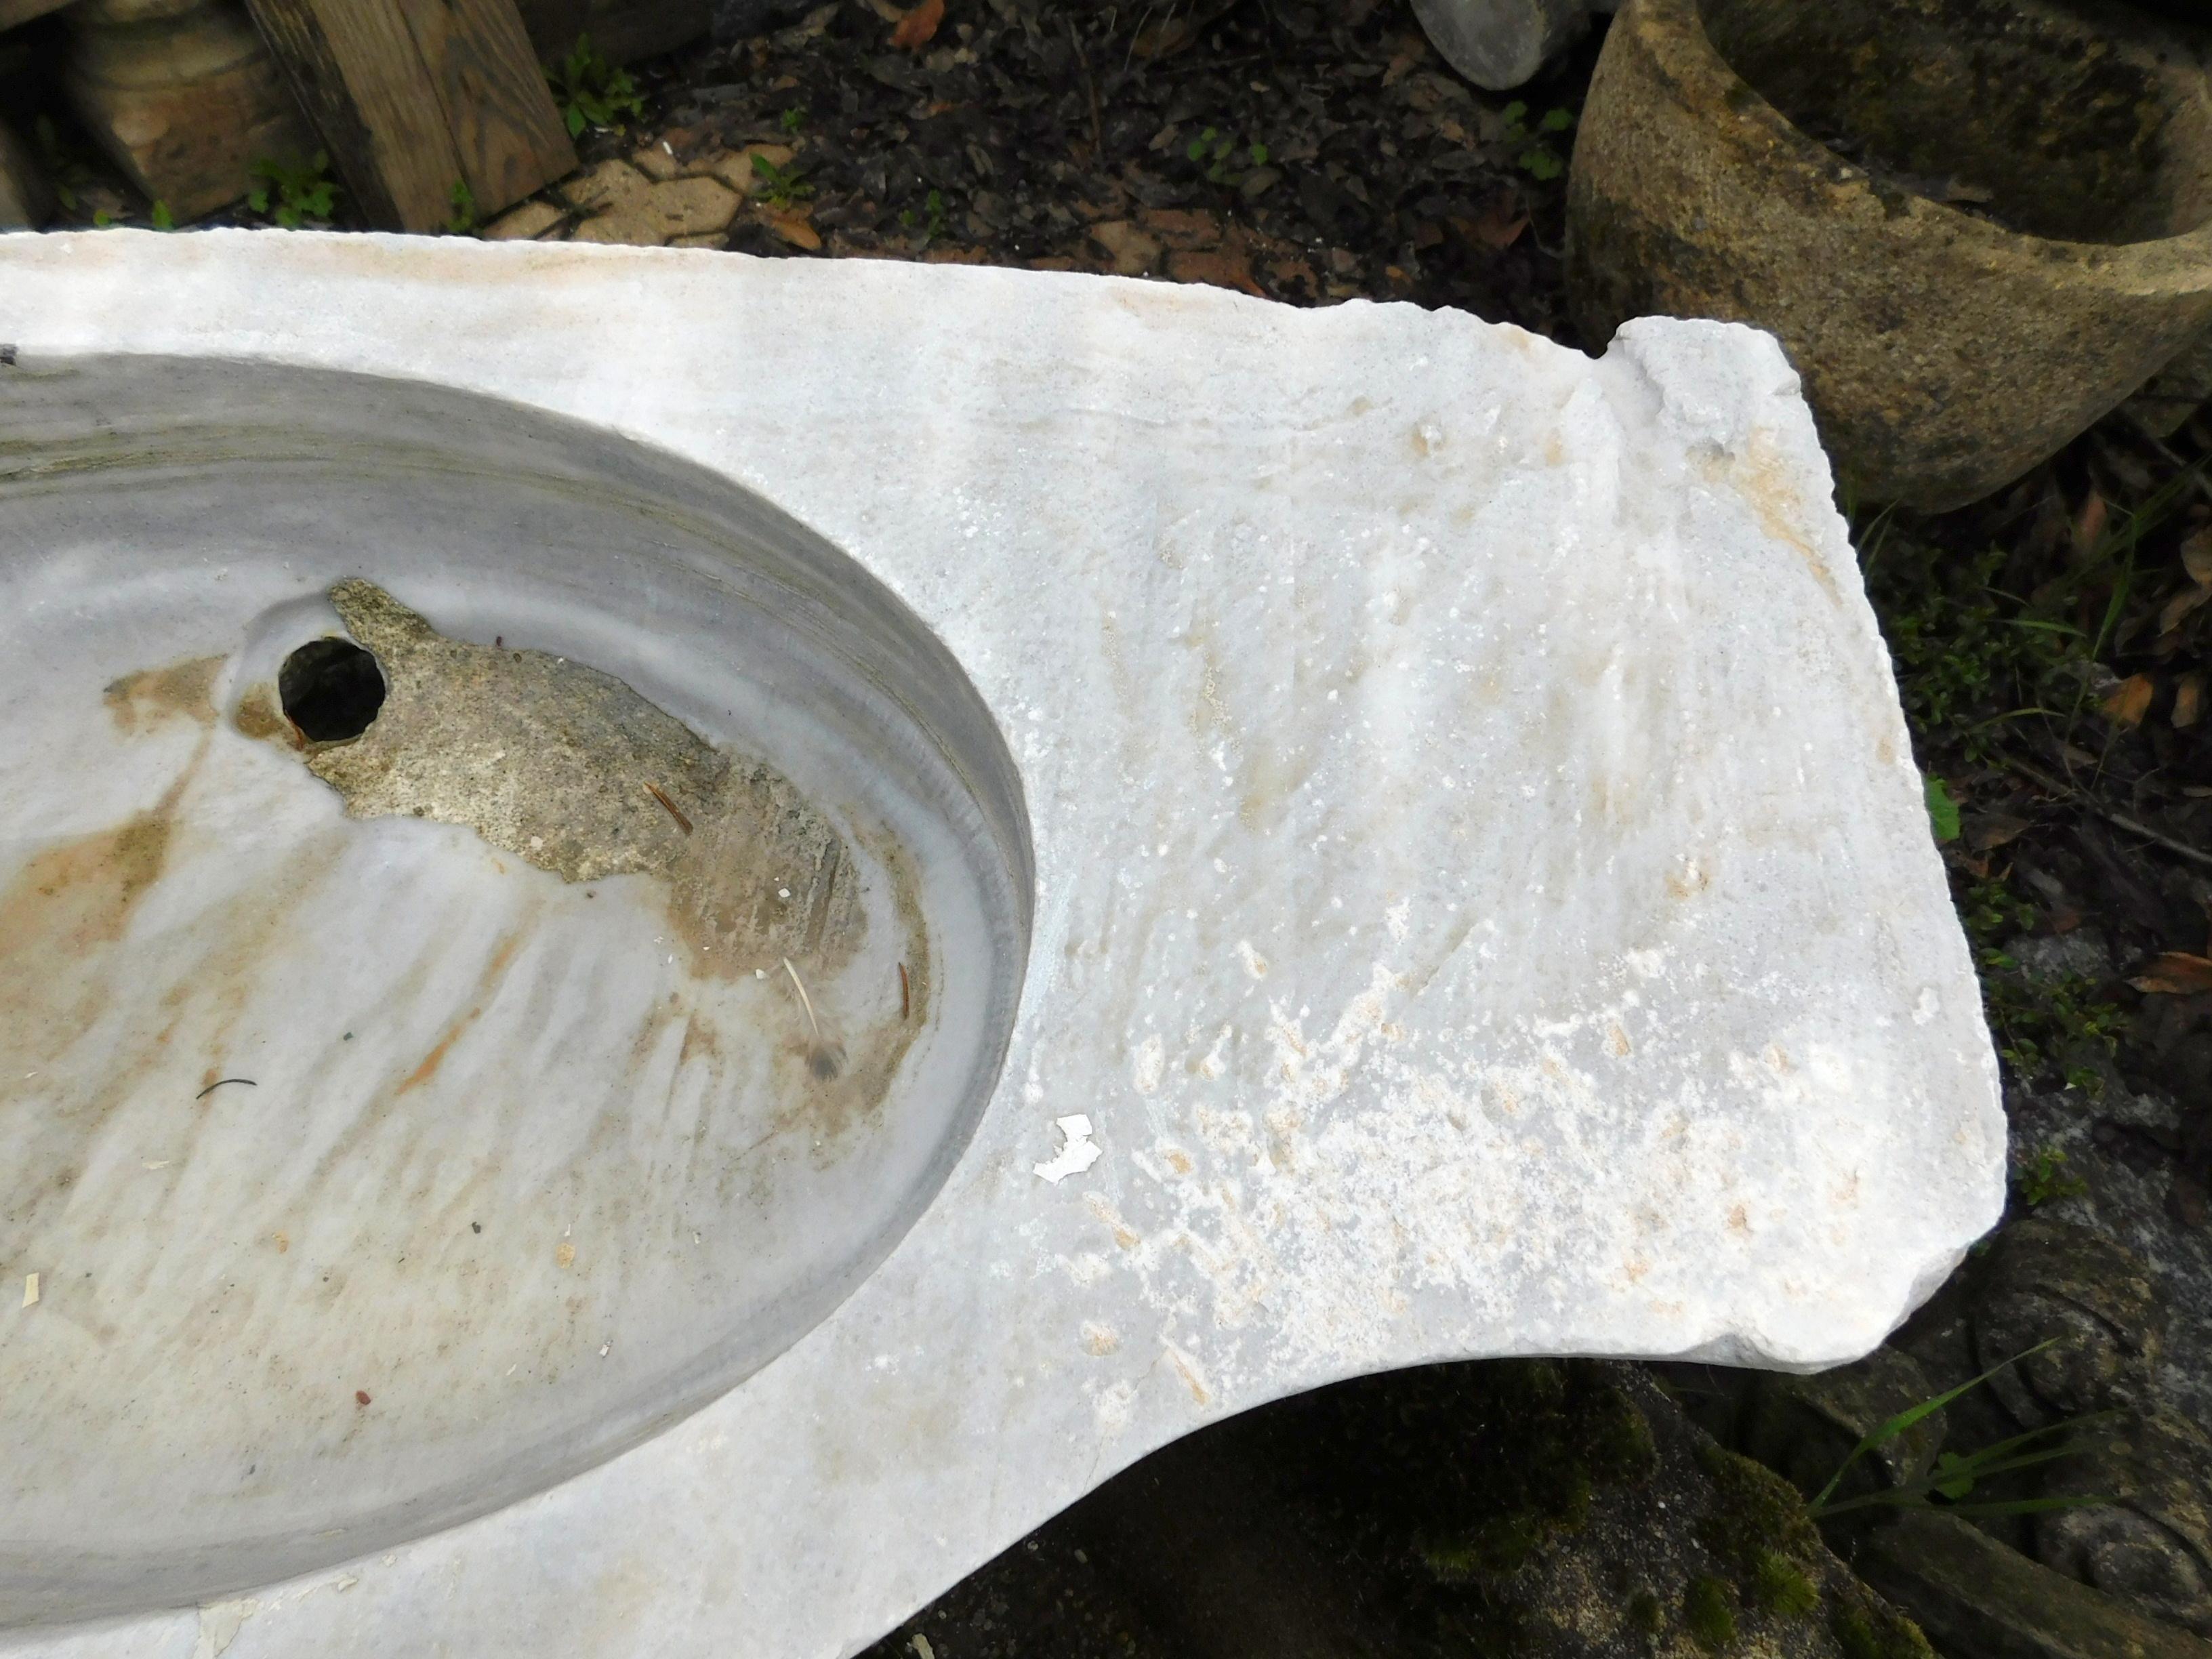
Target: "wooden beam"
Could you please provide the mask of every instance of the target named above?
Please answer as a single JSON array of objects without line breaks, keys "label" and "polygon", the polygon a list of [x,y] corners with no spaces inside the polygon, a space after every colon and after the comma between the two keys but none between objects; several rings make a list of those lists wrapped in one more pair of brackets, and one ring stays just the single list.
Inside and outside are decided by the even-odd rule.
[{"label": "wooden beam", "polygon": [[439,89],[465,179],[479,212],[498,212],[576,168],[577,158],[514,0],[399,0],[418,51]]},{"label": "wooden beam", "polygon": [[254,15],[364,214],[379,224],[414,231],[441,228],[453,215],[455,185],[465,182],[479,214],[495,213],[574,168],[576,160],[512,0],[248,0]]}]

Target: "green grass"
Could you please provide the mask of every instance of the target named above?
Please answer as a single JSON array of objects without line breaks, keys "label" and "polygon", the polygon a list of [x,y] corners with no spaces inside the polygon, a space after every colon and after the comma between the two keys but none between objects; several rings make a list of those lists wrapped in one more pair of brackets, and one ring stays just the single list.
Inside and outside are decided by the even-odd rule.
[{"label": "green grass", "polygon": [[2003,787],[2013,757],[2047,770],[2042,752],[2058,741],[2095,751],[2110,744],[2118,730],[2094,708],[2094,689],[2112,680],[2100,659],[2112,647],[2133,587],[2142,541],[2179,507],[2194,477],[2185,471],[2133,508],[2111,513],[2087,549],[2058,550],[2047,571],[2018,570],[2013,551],[1995,541],[1964,555],[1884,510],[1853,525],[1869,592],[1891,653],[1901,700],[1924,775],[1932,834],[1949,852],[1956,900],[1980,975],[1989,1022],[2009,1075],[2027,1086],[2057,1083],[2094,1096],[2103,1089],[2101,1062],[2116,1053],[2129,1018],[2096,981],[2076,975],[2028,975],[2014,953],[2016,940],[2043,925],[2041,910],[2013,884],[2003,849],[1972,847],[1974,793]]}]

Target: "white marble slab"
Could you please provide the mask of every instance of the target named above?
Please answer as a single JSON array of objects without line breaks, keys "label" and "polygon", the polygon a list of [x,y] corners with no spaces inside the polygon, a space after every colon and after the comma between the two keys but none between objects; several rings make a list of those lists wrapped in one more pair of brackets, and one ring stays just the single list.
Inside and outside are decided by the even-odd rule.
[{"label": "white marble slab", "polygon": [[[1007,270],[375,237],[113,233],[0,239],[0,339],[28,367],[91,352],[207,356],[421,380],[584,420],[680,455],[763,495],[852,556],[933,629],[974,680],[1021,770],[1037,866],[1030,968],[1002,1079],[950,1181],[883,1265],[827,1318],[732,1392],[607,1463],[459,1528],[196,1609],[5,1638],[6,1651],[86,1655],[847,1655],[1101,1480],[1200,1423],[1348,1374],[1455,1356],[1604,1352],[1812,1369],[1864,1352],[1931,1290],[2002,1206],[2003,1126],[1976,984],[1932,844],[1892,678],[1795,376],[1770,338],[1731,325],[1639,321],[1597,362],[1514,329],[1395,304],[1301,312],[1206,289]],[[1079,1115],[1098,1157],[1068,1155]]]}]

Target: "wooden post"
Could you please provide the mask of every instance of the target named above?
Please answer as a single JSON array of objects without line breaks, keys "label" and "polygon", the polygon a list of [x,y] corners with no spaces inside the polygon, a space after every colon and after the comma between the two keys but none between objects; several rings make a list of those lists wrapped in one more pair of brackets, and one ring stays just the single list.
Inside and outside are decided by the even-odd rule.
[{"label": "wooden post", "polygon": [[417,232],[441,228],[453,216],[456,185],[465,184],[478,215],[495,213],[575,167],[574,154],[512,0],[247,0],[252,11],[360,205],[378,223]]},{"label": "wooden post", "polygon": [[43,223],[52,205],[46,179],[38,169],[27,148],[3,122],[0,122],[0,231],[36,228]]}]

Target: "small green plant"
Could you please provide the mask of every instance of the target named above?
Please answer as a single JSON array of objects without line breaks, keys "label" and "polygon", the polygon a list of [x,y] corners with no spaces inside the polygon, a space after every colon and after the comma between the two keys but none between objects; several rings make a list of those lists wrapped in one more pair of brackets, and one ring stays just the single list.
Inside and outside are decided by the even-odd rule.
[{"label": "small green plant", "polygon": [[149,220],[152,228],[160,231],[173,231],[176,227],[173,213],[164,200],[157,198],[151,204]]},{"label": "small green plant", "polygon": [[570,137],[580,137],[586,128],[620,130],[619,118],[642,120],[646,111],[640,94],[629,73],[611,64],[584,33],[547,76]]},{"label": "small green plant", "polygon": [[252,164],[250,175],[259,181],[247,194],[247,204],[253,212],[269,216],[279,227],[295,229],[309,222],[328,222],[340,189],[329,175],[328,153],[318,150],[307,165],[295,167],[273,158],[262,158]]},{"label": "small green plant", "polygon": [[787,135],[796,135],[801,131],[805,117],[805,112],[802,107],[793,106],[783,110],[780,118],[780,127]]},{"label": "small green plant", "polygon": [[473,194],[465,179],[456,178],[448,194],[453,210],[444,228],[450,234],[461,235],[472,234],[481,221]]},{"label": "small green plant", "polygon": [[1994,759],[2005,727],[2021,718],[2063,719],[2067,683],[2082,684],[2084,636],[2080,629],[2055,616],[2036,611],[1996,585],[2009,554],[1996,544],[1962,562],[1929,544],[1886,530],[1861,540],[1862,559],[1893,659],[1909,725],[1923,744],[1958,749],[1972,762]]},{"label": "small green plant", "polygon": [[814,186],[801,180],[801,169],[796,162],[780,167],[757,151],[750,159],[751,170],[761,185],[761,200],[771,206],[787,209],[814,194]]},{"label": "small green plant", "polygon": [[1988,1019],[1996,1036],[1998,1051],[2016,1078],[2032,1083],[2061,1066],[2065,1085],[2094,1096],[2103,1092],[2103,1076],[2079,1057],[2094,1049],[2113,1054],[2130,1020],[2125,1010],[2104,998],[2100,983],[2085,975],[2030,978],[2003,945],[2037,923],[2038,912],[2001,878],[1988,878],[1968,884],[1959,904],[1960,917],[1972,945]]},{"label": "small green plant", "polygon": [[918,216],[912,208],[902,210],[900,216],[902,224],[909,229],[921,229],[926,243],[943,237],[948,223],[948,214],[941,191],[932,188],[925,197],[922,213]]},{"label": "small green plant", "polygon": [[2017,1186],[2022,1202],[2031,1208],[2057,1200],[2081,1195],[2087,1191],[2087,1182],[2079,1176],[2067,1172],[2067,1154],[2056,1145],[2048,1145],[2036,1151],[2018,1178]]},{"label": "small green plant", "polygon": [[1187,160],[1206,165],[1207,180],[1216,184],[1237,185],[1246,177],[1245,164],[1251,169],[1267,166],[1271,153],[1266,143],[1255,140],[1243,147],[1243,165],[1239,159],[1239,146],[1235,139],[1208,125],[1184,147]]},{"label": "small green plant", "polygon": [[2068,1087],[2097,1097],[2104,1090],[2103,1075],[2080,1057],[2100,1049],[2107,1055],[2115,1054],[2130,1022],[2126,1011],[2104,998],[2102,985],[2094,978],[2077,975],[2033,980],[2021,971],[2016,959],[2001,949],[1983,945],[1975,951],[1989,1022],[1996,1036],[1999,1053],[2017,1078],[2030,1084],[2056,1071]]},{"label": "small green plant", "polygon": [[1958,840],[1961,832],[1960,809],[1944,781],[1934,773],[1924,775],[1924,793],[1934,838],[1940,843]]},{"label": "small green plant", "polygon": [[1515,100],[1501,111],[1505,143],[1521,147],[1516,163],[1539,181],[1550,181],[1565,171],[1565,161],[1549,140],[1571,130],[1576,125],[1573,112],[1562,106],[1546,111],[1533,130],[1528,125],[1528,107],[1525,102]]},{"label": "small green plant", "polygon": [[1834,1497],[1849,1470],[1863,1457],[1893,1440],[2004,1370],[2051,1347],[2062,1338],[2052,1338],[1943,1393],[1899,1413],[1873,1430],[1856,1446],[1808,1507],[1815,1519],[1825,1520],[1846,1512],[1875,1506],[1938,1508],[1967,1517],[2018,1515],[2105,1502],[2102,1498],[2067,1496],[1966,1503],[1979,1483],[1993,1476],[2050,1462],[2073,1450],[2073,1433],[2081,1427],[2112,1417],[2114,1413],[2091,1413],[2043,1425],[1970,1454],[1942,1453],[1930,1471],[1898,1486],[1840,1499]]}]

